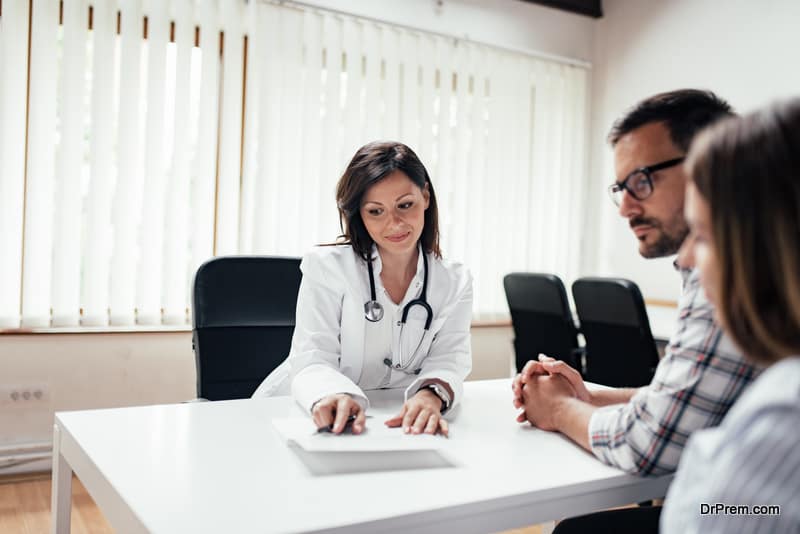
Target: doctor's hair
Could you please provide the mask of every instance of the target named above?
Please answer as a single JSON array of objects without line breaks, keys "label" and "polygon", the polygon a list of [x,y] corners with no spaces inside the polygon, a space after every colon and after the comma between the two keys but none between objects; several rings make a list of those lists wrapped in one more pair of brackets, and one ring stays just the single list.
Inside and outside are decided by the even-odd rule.
[{"label": "doctor's hair", "polygon": [[684,152],[687,152],[695,135],[711,124],[722,118],[733,116],[734,112],[730,105],[711,91],[694,89],[680,89],[654,95],[636,104],[614,123],[608,135],[608,143],[614,147],[623,136],[647,124],[661,122],[668,130],[673,144]]},{"label": "doctor's hair", "polygon": [[336,197],[342,234],[339,238],[341,243],[350,244],[365,261],[369,261],[372,251],[373,241],[368,232],[361,217],[361,205],[366,191],[373,185],[395,171],[402,171],[416,186],[424,190],[427,183],[429,194],[429,205],[424,214],[424,226],[419,240],[425,253],[433,253],[435,257],[441,258],[439,243],[438,208],[436,197],[428,172],[413,150],[401,143],[376,141],[365,145],[356,152],[337,184]]},{"label": "doctor's hair", "polygon": [[699,193],[709,204],[713,244],[719,267],[716,291],[719,299],[717,306],[722,325],[746,354],[755,361],[768,364],[790,355],[800,354],[800,97],[736,119],[725,120],[701,134],[693,145],[687,161],[689,175]]}]

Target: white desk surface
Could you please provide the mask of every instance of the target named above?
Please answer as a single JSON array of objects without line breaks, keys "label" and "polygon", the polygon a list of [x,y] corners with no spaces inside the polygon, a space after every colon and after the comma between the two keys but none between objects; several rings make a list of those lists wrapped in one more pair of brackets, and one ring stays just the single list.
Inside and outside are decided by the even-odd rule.
[{"label": "white desk surface", "polygon": [[[466,382],[464,403],[451,422],[451,436],[443,452],[411,451],[400,453],[308,453],[283,443],[269,421],[274,417],[300,414],[300,408],[288,397],[57,413],[55,424],[53,502],[54,531],[65,532],[69,530],[69,469],[79,477],[114,528],[120,532],[187,533],[279,532],[486,532],[507,529],[663,496],[672,477],[640,478],[606,466],[562,436],[515,423],[509,380]],[[369,395],[373,401],[370,413],[392,413],[399,405],[398,391],[382,391]],[[383,424],[383,418],[375,414],[367,424]]]}]

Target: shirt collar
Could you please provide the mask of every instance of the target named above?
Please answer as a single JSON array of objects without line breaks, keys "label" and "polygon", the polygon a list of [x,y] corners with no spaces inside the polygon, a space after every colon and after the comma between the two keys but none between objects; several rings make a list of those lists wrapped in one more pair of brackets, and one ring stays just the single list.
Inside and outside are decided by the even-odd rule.
[{"label": "shirt collar", "polygon": [[678,263],[677,257],[673,262],[673,267],[680,275],[684,284],[686,284],[690,278],[695,272],[696,268],[685,267],[681,267]]}]

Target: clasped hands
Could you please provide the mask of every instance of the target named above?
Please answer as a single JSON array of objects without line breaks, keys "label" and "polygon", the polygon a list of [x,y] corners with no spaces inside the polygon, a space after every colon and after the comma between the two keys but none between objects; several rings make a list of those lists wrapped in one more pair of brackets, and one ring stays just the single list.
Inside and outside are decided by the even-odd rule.
[{"label": "clasped hands", "polygon": [[522,370],[512,381],[513,401],[514,408],[522,409],[516,420],[521,423],[527,421],[544,430],[559,430],[557,419],[558,413],[566,399],[577,398],[588,403],[592,403],[592,393],[587,389],[579,372],[564,362],[539,354],[539,361],[533,360],[528,361]]},{"label": "clasped hands", "polygon": [[[441,399],[429,389],[421,389],[406,401],[398,414],[384,422],[387,427],[402,427],[404,432],[408,434],[433,434],[440,433],[444,436],[448,436],[448,422],[441,416],[442,403]],[[351,416],[356,416],[352,423],[352,434],[361,434],[366,427],[366,416],[365,411],[359,403],[350,395],[342,393],[327,396],[316,403],[312,409],[312,419],[319,429],[332,425],[331,432],[338,434],[344,431]]]}]

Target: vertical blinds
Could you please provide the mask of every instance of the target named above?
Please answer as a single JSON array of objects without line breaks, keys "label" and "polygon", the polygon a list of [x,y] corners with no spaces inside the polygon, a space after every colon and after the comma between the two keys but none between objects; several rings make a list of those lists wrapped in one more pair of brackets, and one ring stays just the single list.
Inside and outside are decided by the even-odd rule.
[{"label": "vertical blinds", "polygon": [[25,171],[26,93],[27,89],[28,37],[29,9],[26,3],[5,1],[2,6],[0,18],[0,327],[5,328],[19,326],[22,265],[22,241]]},{"label": "vertical blinds", "polygon": [[[577,274],[585,183],[588,78],[584,68],[357,18],[280,3],[203,0],[64,0],[60,22],[58,2],[34,0],[30,12],[27,2],[4,2],[0,22],[0,251],[0,327],[19,327],[187,324],[190,280],[198,265],[215,254],[301,254],[315,244],[333,241],[340,231],[333,193],[336,181],[358,146],[376,139],[396,139],[413,147],[429,170],[439,201],[443,253],[471,267],[475,280],[475,312],[480,316],[506,313],[501,277],[513,270],[556,272],[569,281]],[[28,51],[28,16],[31,20],[31,47]]]}]

